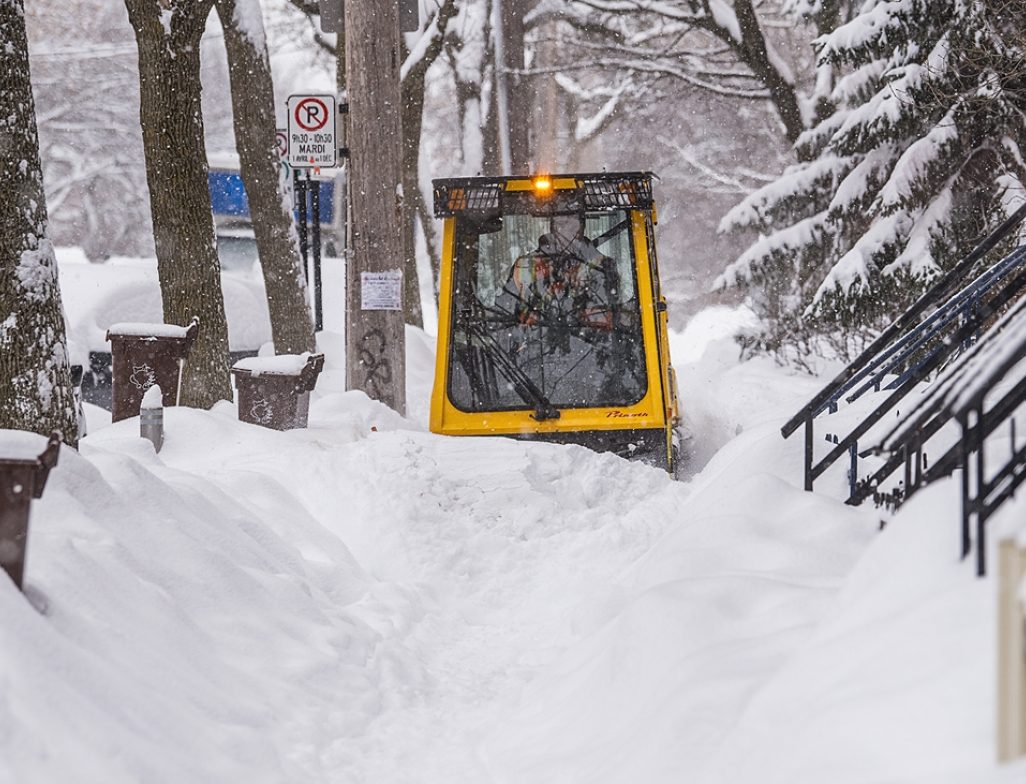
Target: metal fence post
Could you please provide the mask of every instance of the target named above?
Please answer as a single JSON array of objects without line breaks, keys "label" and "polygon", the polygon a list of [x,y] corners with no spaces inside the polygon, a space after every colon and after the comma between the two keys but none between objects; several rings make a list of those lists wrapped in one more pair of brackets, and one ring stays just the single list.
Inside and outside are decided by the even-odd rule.
[{"label": "metal fence post", "polygon": [[804,487],[805,491],[813,491],[813,486],[812,465],[814,460],[813,431],[813,415],[811,410],[806,414],[805,423],[804,467]]},{"label": "metal fence post", "polygon": [[140,406],[140,436],[152,442],[156,452],[160,452],[164,438],[164,431],[162,393],[159,385],[154,385],[145,393]]}]

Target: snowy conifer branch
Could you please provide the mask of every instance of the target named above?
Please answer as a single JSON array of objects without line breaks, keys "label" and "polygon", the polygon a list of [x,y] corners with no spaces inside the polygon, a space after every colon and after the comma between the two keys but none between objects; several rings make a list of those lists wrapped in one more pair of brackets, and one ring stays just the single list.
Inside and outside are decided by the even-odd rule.
[{"label": "snowy conifer branch", "polygon": [[[839,319],[851,326],[870,327],[874,320],[892,314],[919,291],[925,282],[960,259],[984,233],[1008,214],[1013,193],[1021,195],[1026,172],[1022,152],[1026,139],[1026,60],[1019,5],[1009,0],[884,0],[866,4],[857,16],[816,40],[820,66],[843,69],[830,95],[834,111],[797,137],[796,148],[808,159],[744,200],[723,219],[721,229],[754,226],[775,230],[755,242],[719,279],[722,286],[770,280],[792,293],[763,298],[766,307],[786,308],[772,312],[767,323],[793,325],[816,318],[825,330]],[[786,334],[765,338],[764,345],[787,343]],[[794,280],[794,270],[803,270],[807,276]],[[834,170],[834,179],[819,175]]]}]

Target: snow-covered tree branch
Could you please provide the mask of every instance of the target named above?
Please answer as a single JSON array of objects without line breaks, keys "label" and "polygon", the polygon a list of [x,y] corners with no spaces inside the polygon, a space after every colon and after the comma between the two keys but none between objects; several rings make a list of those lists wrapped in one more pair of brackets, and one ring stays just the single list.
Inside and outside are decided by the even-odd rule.
[{"label": "snow-covered tree branch", "polygon": [[[764,236],[725,271],[718,285],[748,284],[753,290],[780,289],[790,293],[785,307],[794,322],[843,321],[858,329],[889,318],[935,276],[969,251],[980,237],[1026,199],[1024,155],[1026,136],[1026,52],[1015,4],[1004,0],[893,0],[867,5],[858,17],[817,40],[820,65],[843,73],[830,97],[836,111],[798,138],[797,145],[812,160],[797,165],[777,181],[755,192],[724,218],[721,228],[755,227]],[[775,335],[768,342],[787,341],[787,335]]]}]

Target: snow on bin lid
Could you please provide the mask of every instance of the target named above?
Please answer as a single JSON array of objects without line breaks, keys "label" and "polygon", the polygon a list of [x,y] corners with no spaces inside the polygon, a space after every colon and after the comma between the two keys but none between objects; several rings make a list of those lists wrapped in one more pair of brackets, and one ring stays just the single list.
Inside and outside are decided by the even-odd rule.
[{"label": "snow on bin lid", "polygon": [[233,369],[250,372],[255,377],[263,374],[278,375],[299,376],[307,365],[311,355],[310,351],[298,355],[290,354],[262,357],[253,357],[241,359],[233,365]]},{"label": "snow on bin lid", "polygon": [[120,336],[186,339],[190,327],[159,323],[144,323],[126,322],[112,325],[107,330],[108,339],[112,336]]},{"label": "snow on bin lid", "polygon": [[31,432],[16,430],[0,429],[0,461],[16,461],[35,462],[46,449],[48,444],[47,437]]}]

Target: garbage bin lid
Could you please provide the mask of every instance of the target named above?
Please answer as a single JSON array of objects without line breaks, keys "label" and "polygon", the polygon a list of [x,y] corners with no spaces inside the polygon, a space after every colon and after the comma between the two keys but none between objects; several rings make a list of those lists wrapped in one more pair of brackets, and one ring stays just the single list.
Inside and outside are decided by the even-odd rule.
[{"label": "garbage bin lid", "polygon": [[253,376],[274,375],[299,376],[308,365],[312,356],[317,357],[322,355],[313,355],[307,351],[301,354],[291,354],[262,357],[252,357],[241,359],[233,365],[233,370],[246,372]]},{"label": "garbage bin lid", "polygon": [[22,462],[29,463],[36,463],[41,453],[45,451],[49,440],[44,436],[31,432],[16,430],[0,429],[0,463]]},{"label": "garbage bin lid", "polygon": [[187,338],[190,327],[186,327],[170,324],[157,323],[126,322],[114,324],[107,329],[108,341],[112,336],[121,337],[154,338],[172,338],[183,339]]}]

